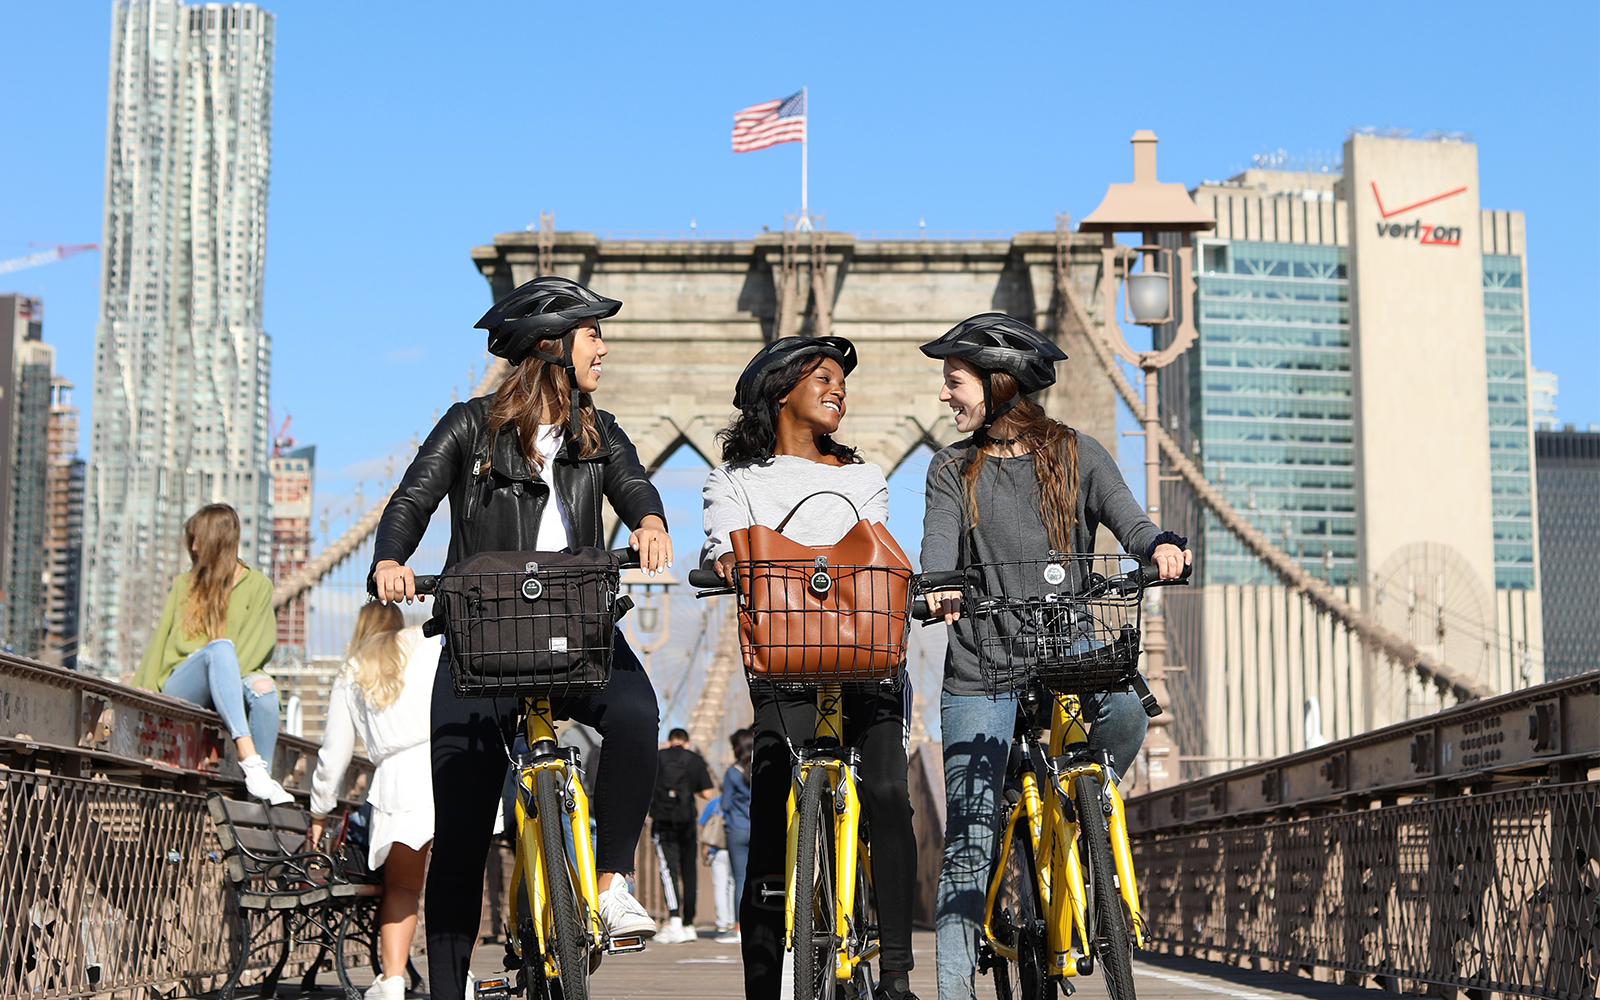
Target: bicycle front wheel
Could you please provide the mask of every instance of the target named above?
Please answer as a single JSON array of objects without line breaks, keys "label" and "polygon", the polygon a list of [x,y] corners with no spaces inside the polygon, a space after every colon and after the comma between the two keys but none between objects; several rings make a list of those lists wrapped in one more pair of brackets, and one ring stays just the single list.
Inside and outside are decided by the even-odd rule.
[{"label": "bicycle front wheel", "polygon": [[[1048,977],[1036,865],[1026,814],[1018,817],[991,913],[991,924],[996,940],[1017,953],[1015,959],[995,955],[994,971],[996,1000],[1046,1000],[1054,994]],[[1019,809],[1014,792],[1007,795],[1013,809]]]},{"label": "bicycle front wheel", "polygon": [[538,770],[536,777],[536,795],[549,904],[553,910],[554,938],[550,951],[556,956],[563,1000],[588,1000],[587,983],[590,969],[589,952],[592,946],[587,931],[589,921],[586,907],[576,895],[567,856],[565,831],[566,813],[557,774],[550,768]]},{"label": "bicycle front wheel", "polygon": [[802,788],[798,817],[793,934],[795,1000],[832,1000],[836,992],[835,956],[839,943],[835,934],[837,860],[834,846],[833,801],[824,767],[812,767]]},{"label": "bicycle front wheel", "polygon": [[1101,784],[1096,776],[1085,774],[1076,779],[1076,806],[1086,850],[1086,859],[1092,884],[1089,892],[1094,914],[1092,927],[1095,947],[1111,1000],[1136,1000],[1131,963],[1131,939],[1113,858],[1106,819],[1101,804]]}]

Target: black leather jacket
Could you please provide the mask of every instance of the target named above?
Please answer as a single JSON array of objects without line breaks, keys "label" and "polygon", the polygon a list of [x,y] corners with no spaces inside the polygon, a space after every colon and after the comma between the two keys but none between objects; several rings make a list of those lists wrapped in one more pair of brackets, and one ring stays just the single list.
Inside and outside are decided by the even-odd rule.
[{"label": "black leather jacket", "polygon": [[[446,567],[482,551],[532,551],[550,489],[526,461],[515,425],[503,426],[491,444],[486,422],[487,396],[452,405],[422,445],[385,508],[376,533],[373,566],[388,558],[404,564],[416,549],[440,500],[450,497],[451,535]],[[561,498],[576,546],[604,546],[602,499],[609,500],[622,521],[632,530],[650,513],[665,519],[663,502],[639,460],[635,448],[609,412],[594,411],[602,442],[595,456],[574,459],[564,447],[553,463],[553,479]],[[369,570],[368,589],[374,588]]]}]

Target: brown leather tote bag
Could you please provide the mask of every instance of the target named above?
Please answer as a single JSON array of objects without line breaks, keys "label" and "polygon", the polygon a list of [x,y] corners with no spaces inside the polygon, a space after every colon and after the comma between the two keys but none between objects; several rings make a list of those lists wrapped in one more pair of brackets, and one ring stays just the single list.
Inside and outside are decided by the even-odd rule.
[{"label": "brown leather tote bag", "polygon": [[820,495],[839,496],[857,510],[848,497],[833,491],[821,491],[802,498],[775,529],[758,525],[730,533],[740,594],[740,636],[745,665],[751,675],[774,681],[811,684],[836,681],[893,679],[905,663],[911,569],[908,558],[882,524],[860,519],[837,544],[806,547],[784,536],[783,530],[802,504]]}]

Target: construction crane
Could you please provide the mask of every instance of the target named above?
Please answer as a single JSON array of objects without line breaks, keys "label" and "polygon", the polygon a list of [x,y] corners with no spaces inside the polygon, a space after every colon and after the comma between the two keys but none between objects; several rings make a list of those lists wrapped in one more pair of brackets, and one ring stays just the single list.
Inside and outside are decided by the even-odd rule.
[{"label": "construction crane", "polygon": [[98,244],[52,244],[30,243],[30,246],[46,246],[50,248],[0,262],[0,274],[16,271],[56,261],[85,251],[98,249]]}]

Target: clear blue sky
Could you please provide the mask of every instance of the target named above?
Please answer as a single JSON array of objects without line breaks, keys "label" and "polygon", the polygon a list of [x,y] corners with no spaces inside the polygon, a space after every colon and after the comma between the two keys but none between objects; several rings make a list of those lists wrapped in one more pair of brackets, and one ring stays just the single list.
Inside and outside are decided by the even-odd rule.
[{"label": "clear blue sky", "polygon": [[[326,499],[381,475],[381,458],[424,427],[480,358],[482,338],[470,328],[490,301],[467,250],[550,209],[560,229],[775,228],[797,203],[798,145],[738,156],[728,150],[733,110],[811,86],[811,201],[834,229],[916,228],[1048,229],[1061,208],[1080,218],[1096,205],[1107,182],[1130,176],[1129,135],[1142,126],[1159,133],[1162,178],[1190,183],[1228,175],[1268,148],[1336,156],[1350,126],[1470,131],[1479,145],[1483,205],[1527,212],[1533,361],[1561,376],[1560,418],[1600,423],[1600,42],[1600,16],[1593,0],[1573,3],[1168,4],[723,5],[344,2],[268,1],[278,20],[265,320],[274,341],[273,404],[319,452],[319,494]],[[6,154],[0,158],[0,259],[28,252],[27,241],[88,242],[100,240],[110,3],[99,0],[7,1],[0,10]],[[87,410],[100,258],[92,254],[0,278],[0,288],[44,295],[46,334]]]}]

